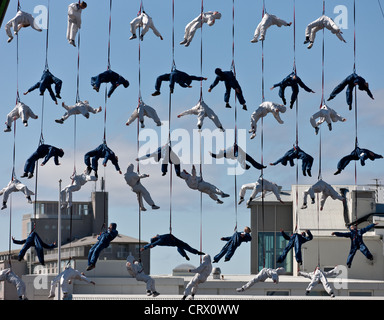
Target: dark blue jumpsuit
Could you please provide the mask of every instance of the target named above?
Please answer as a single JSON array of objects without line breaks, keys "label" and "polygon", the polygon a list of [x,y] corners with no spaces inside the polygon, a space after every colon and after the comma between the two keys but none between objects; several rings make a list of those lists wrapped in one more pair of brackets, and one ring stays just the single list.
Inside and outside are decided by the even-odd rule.
[{"label": "dark blue jumpsuit", "polygon": [[100,158],[104,158],[103,163],[104,166],[106,164],[109,159],[115,167],[117,171],[120,171],[120,168],[118,164],[118,160],[114,152],[105,144],[100,144],[97,148],[86,153],[84,157],[84,161],[87,166],[87,167],[91,167],[96,173],[98,169],[98,161]]},{"label": "dark blue jumpsuit", "polygon": [[150,243],[144,246],[144,249],[147,249],[151,247],[160,246],[168,246],[177,247],[177,251],[185,258],[188,258],[186,253],[185,250],[192,253],[193,254],[201,254],[201,252],[196,249],[193,248],[188,244],[175,237],[174,235],[170,234],[164,234],[162,235],[158,235],[152,238],[151,237]]},{"label": "dark blue jumpsuit", "polygon": [[[49,70],[45,70],[39,82],[38,82],[33,86],[26,91],[29,92],[39,88],[40,92],[42,96],[47,89],[53,101],[57,102],[56,96],[58,99],[59,99],[62,86],[62,80],[61,80],[51,74]],[[52,84],[55,84],[55,89],[56,95],[54,93],[51,87]]]},{"label": "dark blue jumpsuit", "polygon": [[286,166],[289,161],[290,166],[294,166],[294,159],[298,159],[302,160],[302,167],[303,175],[306,176],[306,171],[310,177],[311,175],[311,170],[314,159],[313,157],[306,153],[301,149],[297,146],[289,150],[285,153],[283,157],[280,158],[271,165],[275,165],[279,163],[280,163],[284,166]]},{"label": "dark blue jumpsuit", "polygon": [[22,240],[14,240],[13,238],[13,243],[18,244],[24,244],[23,248],[21,250],[18,255],[18,261],[22,260],[25,254],[30,247],[35,247],[35,250],[38,258],[41,265],[44,265],[44,249],[51,249],[56,248],[54,244],[49,245],[43,242],[36,232],[32,231],[26,239]]},{"label": "dark blue jumpsuit", "polygon": [[344,157],[339,161],[337,165],[338,173],[342,170],[344,170],[347,165],[353,160],[360,160],[361,165],[365,167],[365,161],[368,159],[372,161],[376,159],[383,158],[383,156],[375,153],[367,149],[356,147],[351,153],[351,154]]},{"label": "dark blue jumpsuit", "polygon": [[[297,98],[299,91],[299,86],[303,88],[304,90],[308,92],[312,92],[312,90],[304,84],[300,78],[294,73],[296,72],[292,72],[279,83],[276,84],[272,87],[280,87],[279,92],[279,96],[282,100],[284,105],[286,104],[285,93],[285,91],[286,87],[290,86],[292,88],[292,92],[290,104],[290,108],[292,108]],[[293,76],[295,75],[297,76],[294,80]]]},{"label": "dark blue jumpsuit", "polygon": [[285,259],[289,251],[293,248],[294,248],[296,261],[300,264],[302,263],[302,259],[301,246],[308,241],[312,240],[314,238],[309,230],[307,232],[309,237],[305,237],[298,233],[295,233],[290,236],[288,236],[285,232],[281,232],[282,235],[285,239],[289,241],[287,245],[284,249],[281,255],[277,258],[277,263],[282,263]]},{"label": "dark blue jumpsuit", "polygon": [[161,85],[163,81],[170,81],[169,85],[171,92],[173,92],[175,83],[179,84],[181,87],[186,88],[191,85],[191,84],[193,80],[197,81],[201,81],[205,78],[202,77],[190,75],[184,72],[183,72],[176,69],[170,73],[164,74],[157,77],[155,85],[155,89],[156,91],[160,91]]},{"label": "dark blue jumpsuit", "polygon": [[51,157],[54,157],[54,161],[55,165],[59,165],[59,162],[58,157],[63,157],[64,153],[63,150],[50,145],[42,144],[37,149],[27,160],[24,167],[24,172],[27,173],[33,173],[35,168],[35,163],[38,159],[43,158],[44,158],[42,164],[46,164]]},{"label": "dark blue jumpsuit", "polygon": [[100,91],[99,90],[101,83],[111,83],[111,86],[108,92],[108,98],[110,98],[113,92],[114,92],[118,85],[123,85],[126,89],[129,85],[129,81],[124,78],[117,73],[111,70],[108,70],[98,75],[91,78],[91,84],[96,91]]},{"label": "dark blue jumpsuit", "polygon": [[100,254],[102,250],[108,247],[111,241],[115,239],[118,234],[118,232],[116,229],[117,225],[115,223],[111,223],[112,227],[111,230],[108,230],[102,233],[98,236],[98,242],[95,243],[90,250],[88,256],[88,265],[91,266],[95,266]]},{"label": "dark blue jumpsuit", "polygon": [[[251,235],[248,233],[238,232],[236,232],[230,237],[223,237],[222,240],[227,242],[219,253],[214,258],[213,262],[218,262],[225,254],[225,261],[229,261],[235,252],[237,248],[242,244],[240,243],[251,241],[252,239]],[[245,235],[241,236],[242,233]]]},{"label": "dark blue jumpsuit", "polygon": [[351,242],[351,246],[349,254],[347,260],[347,266],[350,268],[354,257],[357,250],[359,250],[370,260],[374,259],[371,253],[363,241],[363,234],[370,230],[371,229],[375,226],[375,224],[371,224],[366,227],[361,229],[356,230],[352,230],[349,232],[334,232],[333,234],[338,237],[341,237],[350,238]]},{"label": "dark blue jumpsuit", "polygon": [[218,75],[217,75],[214,81],[210,86],[209,88],[212,89],[221,81],[224,81],[226,90],[224,96],[224,102],[228,103],[230,98],[231,89],[238,90],[234,92],[236,92],[236,96],[239,101],[240,105],[244,105],[246,102],[243,95],[242,90],[235,76],[232,71],[220,71],[222,72]]}]

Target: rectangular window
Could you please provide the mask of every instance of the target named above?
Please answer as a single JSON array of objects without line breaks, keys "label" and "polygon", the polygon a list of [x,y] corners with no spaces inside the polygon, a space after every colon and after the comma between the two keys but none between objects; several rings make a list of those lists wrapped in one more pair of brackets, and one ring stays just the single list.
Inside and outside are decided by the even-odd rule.
[{"label": "rectangular window", "polygon": [[372,292],[368,291],[349,291],[349,296],[372,296]]},{"label": "rectangular window", "polygon": [[290,294],[290,292],[288,291],[267,291],[266,294],[268,296],[289,296]]}]

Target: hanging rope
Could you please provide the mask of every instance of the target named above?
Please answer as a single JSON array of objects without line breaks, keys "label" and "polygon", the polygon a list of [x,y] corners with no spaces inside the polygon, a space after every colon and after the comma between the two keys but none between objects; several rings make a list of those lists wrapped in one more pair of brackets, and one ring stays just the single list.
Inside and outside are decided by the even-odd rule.
[{"label": "hanging rope", "polygon": [[[354,100],[355,120],[355,148],[357,148],[359,144],[358,141],[358,112],[357,93],[357,89],[355,89],[354,92]],[[353,71],[355,74],[356,70],[356,5],[355,0],[354,1],[354,9],[353,13],[354,27],[354,53],[353,51],[354,59]],[[355,188],[357,191],[357,162],[355,161],[354,175],[355,177]],[[357,197],[355,197],[355,219],[357,220],[358,216],[357,215]]]}]

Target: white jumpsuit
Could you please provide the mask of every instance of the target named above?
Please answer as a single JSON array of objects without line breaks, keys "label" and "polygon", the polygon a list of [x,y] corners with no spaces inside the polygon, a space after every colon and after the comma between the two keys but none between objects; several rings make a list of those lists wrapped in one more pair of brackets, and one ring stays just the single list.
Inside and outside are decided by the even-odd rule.
[{"label": "white jumpsuit", "polygon": [[151,292],[152,293],[156,292],[155,284],[155,280],[150,276],[145,274],[142,265],[137,261],[135,261],[133,256],[128,256],[127,259],[126,267],[128,272],[132,277],[136,278],[137,281],[141,281],[146,283],[146,288],[147,292]]},{"label": "white jumpsuit", "polygon": [[202,24],[206,23],[208,26],[212,26],[215,22],[216,19],[220,19],[221,17],[221,13],[217,11],[210,11],[202,14],[197,17],[190,22],[186,25],[185,30],[184,38],[180,43],[180,44],[184,44],[187,48],[191,42],[197,30],[198,29],[202,27]]},{"label": "white jumpsuit", "polygon": [[71,116],[80,114],[84,116],[84,117],[88,119],[91,113],[95,114],[100,112],[102,111],[101,107],[97,108],[92,108],[87,100],[83,101],[81,101],[77,102],[74,106],[68,106],[63,103],[62,102],[62,107],[67,111],[62,117],[61,119],[56,121],[61,123],[67,119]]},{"label": "white jumpsuit", "polygon": [[312,46],[316,36],[316,33],[321,30],[325,28],[331,31],[331,33],[336,34],[336,35],[341,41],[346,42],[342,36],[342,33],[340,29],[334,21],[330,18],[324,15],[312,22],[307,26],[305,31],[306,41],[307,42],[307,39],[310,43],[308,47],[310,49]]},{"label": "white jumpsuit", "polygon": [[28,126],[28,120],[29,118],[36,119],[38,118],[38,116],[34,114],[30,107],[21,102],[18,102],[13,110],[7,115],[6,128],[4,131],[7,132],[11,131],[11,126],[14,120],[21,118],[22,121],[25,127]]},{"label": "white jumpsuit", "polygon": [[330,295],[334,295],[333,292],[332,288],[329,284],[327,278],[329,276],[335,276],[338,274],[337,269],[337,267],[327,272],[325,272],[321,270],[317,267],[315,271],[313,272],[308,273],[300,271],[299,271],[298,275],[307,278],[311,279],[311,281],[306,289],[307,293],[308,293],[318,284],[322,283],[323,286],[326,292]]},{"label": "white jumpsuit", "polygon": [[21,183],[18,179],[14,178],[10,181],[6,187],[1,190],[0,191],[0,195],[3,195],[3,207],[0,209],[5,209],[6,207],[6,203],[10,194],[10,193],[19,191],[23,192],[28,200],[28,203],[32,203],[30,196],[35,194],[30,190],[29,191],[28,187]]},{"label": "white jumpsuit", "polygon": [[80,7],[78,3],[73,3],[68,6],[68,16],[67,33],[66,37],[69,42],[74,42],[78,31],[81,27],[82,20],[81,15],[83,9],[81,8]]},{"label": "white jumpsuit", "polygon": [[[320,109],[320,110],[311,116],[310,121],[311,124],[315,129],[325,121],[328,125],[330,130],[331,130],[331,123],[339,121],[344,122],[346,119],[339,115],[336,111],[324,104]],[[315,120],[319,118],[319,120]]]},{"label": "white jumpsuit", "polygon": [[12,31],[11,33],[11,29],[12,27],[15,35],[16,35],[21,28],[30,26],[35,30],[40,32],[43,30],[39,28],[39,27],[35,21],[35,20],[31,14],[19,10],[14,18],[12,19],[5,25],[5,29],[6,33],[9,37],[8,42],[11,42],[13,38]]},{"label": "white jumpsuit", "polygon": [[254,284],[259,282],[263,282],[269,278],[271,278],[275,284],[278,284],[279,280],[279,275],[284,274],[286,270],[282,267],[280,267],[276,269],[268,268],[263,268],[255,277],[240,288],[237,289],[238,292],[240,292],[248,289],[254,285]]},{"label": "white jumpsuit", "polygon": [[156,126],[161,126],[162,124],[158,115],[155,109],[141,101],[130,117],[127,121],[126,124],[127,126],[134,122],[137,118],[141,124],[141,128],[145,128],[144,121],[144,116],[145,116],[152,119],[158,125]]},{"label": "white jumpsuit", "polygon": [[194,276],[186,286],[184,293],[185,298],[186,297],[190,295],[195,295],[197,291],[198,285],[205,282],[211,273],[212,271],[212,264],[210,255],[207,254],[202,257],[202,262],[197,268],[190,270],[191,273],[195,273],[195,275]]},{"label": "white jumpsuit", "polygon": [[264,40],[267,29],[273,25],[276,25],[277,27],[286,26],[290,26],[291,24],[281,19],[276,16],[271,14],[265,13],[261,21],[255,30],[253,39],[250,41],[253,43]]},{"label": "white jumpsuit", "polygon": [[278,122],[278,123],[283,124],[284,122],[280,117],[279,112],[284,113],[286,112],[286,107],[283,105],[267,101],[265,101],[260,104],[259,108],[254,111],[251,116],[251,122],[250,120],[251,128],[249,132],[252,133],[251,137],[249,138],[253,139],[256,135],[257,126],[257,122],[268,114],[271,113]]},{"label": "white jumpsuit", "polygon": [[322,210],[324,206],[325,202],[328,197],[330,197],[334,200],[337,200],[344,201],[344,199],[332,186],[321,179],[313,185],[303,193],[303,205],[302,209],[305,209],[307,204],[307,200],[308,194],[311,198],[313,204],[315,197],[315,193],[322,193],[320,203],[320,210]]},{"label": "white jumpsuit", "polygon": [[94,176],[87,175],[83,173],[78,175],[74,175],[70,178],[72,179],[72,183],[64,188],[61,192],[61,208],[67,207],[68,208],[72,206],[72,193],[80,190],[83,185],[90,181],[97,181],[97,178]]},{"label": "white jumpsuit", "polygon": [[63,294],[63,300],[67,296],[69,289],[68,285],[74,280],[79,280],[84,281],[88,283],[93,283],[92,281],[85,276],[80,272],[70,267],[66,267],[66,269],[55,277],[51,282],[51,285],[49,297],[54,297],[55,295],[55,290],[59,282],[60,282],[61,289]]},{"label": "white jumpsuit", "polygon": [[225,131],[218,117],[214,111],[210,108],[208,106],[204,101],[199,101],[194,107],[188,110],[186,110],[179,114],[178,117],[179,117],[187,115],[197,115],[198,120],[197,125],[198,129],[201,129],[203,125],[204,118],[207,117],[213,121],[217,128],[224,132]]},{"label": "white jumpsuit", "polygon": [[140,180],[149,176],[150,175],[144,174],[139,174],[133,171],[135,165],[131,164],[127,167],[127,170],[124,176],[125,179],[127,184],[131,187],[131,190],[137,194],[137,199],[141,210],[145,211],[146,209],[143,204],[143,198],[153,209],[155,205],[155,204],[151,197],[150,193],[147,190],[141,183]]},{"label": "white jumpsuit", "polygon": [[148,31],[150,27],[151,28],[154,34],[158,37],[162,38],[161,34],[160,33],[156,28],[153,23],[153,19],[144,12],[138,16],[131,21],[130,23],[130,27],[132,35],[136,36],[136,29],[140,27],[142,28],[141,34],[140,36],[142,40],[144,36]]},{"label": "white jumpsuit", "polygon": [[269,191],[273,192],[277,199],[277,200],[281,201],[280,193],[281,187],[274,183],[262,178],[260,178],[254,183],[245,184],[241,186],[239,194],[240,200],[239,204],[241,203],[243,198],[244,198],[246,191],[247,190],[252,190],[252,192],[250,196],[249,201],[252,201],[260,191],[261,192],[263,193],[263,198],[267,191]]},{"label": "white jumpsuit", "polygon": [[223,197],[226,197],[230,196],[226,194],[215,186],[203,180],[201,177],[196,175],[196,170],[194,166],[193,166],[192,170],[192,174],[187,173],[185,170],[180,173],[180,178],[184,179],[189,188],[205,193],[210,196],[210,198],[219,203],[224,203],[218,198],[217,194]]},{"label": "white jumpsuit", "polygon": [[0,281],[6,281],[10,283],[16,287],[18,297],[21,299],[25,296],[26,286],[22,279],[15,274],[10,268],[6,268],[6,269],[0,271]]}]

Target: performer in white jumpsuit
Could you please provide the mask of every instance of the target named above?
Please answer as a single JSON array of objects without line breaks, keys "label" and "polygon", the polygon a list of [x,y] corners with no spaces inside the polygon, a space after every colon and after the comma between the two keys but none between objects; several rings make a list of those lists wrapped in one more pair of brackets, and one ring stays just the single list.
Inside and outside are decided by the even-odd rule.
[{"label": "performer in white jumpsuit", "polygon": [[284,203],[281,199],[280,194],[281,186],[280,186],[261,177],[254,183],[251,183],[242,185],[240,189],[239,196],[240,199],[238,203],[239,205],[244,201],[244,197],[246,192],[246,190],[252,190],[251,196],[247,202],[248,206],[252,200],[256,197],[259,192],[262,192],[262,197],[264,197],[266,193],[266,192],[270,191],[273,192],[277,199],[278,200],[282,203]]},{"label": "performer in white jumpsuit", "polygon": [[148,32],[149,28],[151,28],[154,34],[162,40],[163,40],[163,38],[159,31],[158,31],[154,25],[153,20],[147,13],[143,11],[141,14],[140,14],[130,22],[130,30],[132,34],[132,35],[129,40],[137,38],[136,31],[137,28],[142,28],[140,39],[143,40],[144,35]]},{"label": "performer in white jumpsuit", "polygon": [[210,108],[208,106],[205,102],[201,100],[192,108],[184,111],[177,116],[179,118],[186,115],[197,115],[198,120],[197,125],[198,129],[201,129],[203,125],[204,118],[207,117],[213,121],[213,122],[216,126],[218,128],[223,132],[225,131],[218,117],[214,111]]},{"label": "performer in white jumpsuit", "polygon": [[218,203],[221,204],[224,202],[220,200],[217,195],[219,195],[222,197],[228,197],[230,196],[219,189],[215,186],[205,181],[199,176],[196,175],[196,169],[194,165],[193,164],[191,174],[190,174],[185,170],[181,171],[180,178],[184,179],[189,188],[208,194],[210,197],[212,199]]},{"label": "performer in white jumpsuit", "polygon": [[267,101],[261,103],[259,107],[253,113],[252,112],[250,124],[251,122],[251,129],[248,131],[253,134],[251,134],[250,139],[253,139],[256,135],[257,126],[257,122],[268,114],[271,113],[277,121],[278,123],[283,124],[284,122],[280,117],[279,113],[285,113],[287,108],[283,105]]},{"label": "performer in white jumpsuit", "polygon": [[88,119],[91,113],[95,114],[100,112],[102,111],[102,107],[97,108],[93,108],[89,105],[89,101],[85,100],[84,101],[80,101],[75,104],[74,106],[70,106],[66,105],[63,101],[62,106],[67,112],[60,118],[62,119],[57,119],[55,120],[56,122],[61,124],[67,119],[71,116],[74,115],[80,114],[84,116],[84,117]]},{"label": "performer in white jumpsuit", "polygon": [[310,196],[312,200],[312,204],[315,203],[315,193],[321,193],[320,208],[320,210],[322,210],[324,206],[325,202],[328,197],[330,197],[334,200],[339,200],[344,202],[345,200],[332,186],[321,179],[313,185],[303,193],[303,205],[300,209],[306,209],[307,207],[307,199],[308,195]]},{"label": "performer in white jumpsuit", "polygon": [[78,280],[87,282],[87,283],[95,285],[95,282],[89,279],[81,272],[72,268],[73,267],[67,266],[66,266],[65,270],[56,276],[51,282],[50,294],[49,294],[48,298],[52,298],[55,297],[55,291],[58,284],[60,283],[61,289],[63,295],[62,299],[66,299],[68,295],[69,287],[68,285],[74,280]]},{"label": "performer in white jumpsuit", "polygon": [[202,257],[202,263],[197,268],[193,269],[189,269],[188,271],[195,274],[194,276],[186,286],[183,297],[181,298],[184,300],[189,296],[188,300],[193,300],[198,288],[199,284],[206,282],[207,278],[208,278],[212,271],[212,265],[211,258],[209,254],[207,254]]},{"label": "performer in white jumpsuit", "polygon": [[159,295],[160,293],[156,291],[155,284],[155,280],[150,276],[145,274],[144,271],[143,267],[139,261],[136,261],[132,255],[129,255],[127,258],[126,268],[127,268],[128,273],[138,281],[146,282],[146,286],[147,296],[151,296],[155,297]]},{"label": "performer in white jumpsuit", "polygon": [[258,42],[259,40],[262,41],[265,39],[265,36],[267,29],[273,25],[275,25],[278,27],[285,26],[289,26],[293,23],[291,22],[287,22],[281,19],[276,16],[271,14],[265,13],[261,21],[258,25],[254,33],[254,36],[251,42],[254,43]]},{"label": "performer in white jumpsuit", "polygon": [[18,10],[16,16],[9,21],[7,23],[5,26],[5,30],[8,37],[8,43],[12,41],[13,40],[13,36],[11,30],[12,27],[15,35],[19,32],[21,28],[30,26],[35,30],[40,32],[43,30],[39,28],[39,27],[35,21],[35,20],[31,14]]},{"label": "performer in white jumpsuit", "polygon": [[17,293],[19,300],[27,300],[25,296],[26,286],[22,279],[13,272],[10,268],[7,268],[0,271],[0,281],[6,281],[10,283],[16,287]]},{"label": "performer in white jumpsuit", "polygon": [[81,28],[82,20],[81,16],[82,12],[82,10],[86,8],[87,7],[87,3],[83,1],[79,2],[81,3],[71,3],[68,7],[68,19],[67,30],[67,34],[66,36],[68,41],[70,45],[76,46],[75,43],[75,39],[79,29]]},{"label": "performer in white jumpsuit", "polygon": [[7,208],[7,203],[10,193],[20,191],[25,194],[25,196],[30,204],[32,203],[31,196],[35,194],[30,190],[16,178],[12,178],[12,179],[8,184],[6,187],[1,190],[0,191],[0,195],[3,195],[3,204],[1,208],[1,210]]},{"label": "performer in white jumpsuit", "polygon": [[330,132],[332,129],[332,122],[336,122],[338,121],[345,122],[346,120],[345,118],[339,115],[336,111],[324,104],[320,109],[320,110],[311,116],[310,120],[311,126],[315,129],[315,133],[318,134],[319,129],[319,125],[321,125],[324,121],[327,122]]},{"label": "performer in white jumpsuit", "polygon": [[141,125],[141,129],[145,127],[144,122],[144,116],[145,116],[152,119],[158,125],[156,126],[161,126],[162,124],[160,119],[155,109],[141,101],[137,107],[129,118],[126,123],[127,126],[134,122],[137,118],[138,119]]},{"label": "performer in white jumpsuit", "polygon": [[36,119],[38,118],[38,116],[34,114],[30,107],[21,102],[17,102],[16,106],[15,107],[7,116],[7,121],[5,122],[6,126],[6,129],[4,129],[4,132],[10,132],[11,130],[11,126],[14,120],[21,118],[22,121],[24,126],[27,127],[28,125],[28,120],[29,118]]},{"label": "performer in white jumpsuit", "polygon": [[153,209],[159,209],[159,207],[155,205],[155,204],[146,188],[141,184],[140,180],[143,178],[149,177],[149,175],[147,174],[139,174],[133,171],[135,165],[131,164],[127,167],[127,170],[125,174],[124,173],[124,177],[127,183],[131,188],[131,190],[137,194],[137,197],[139,205],[142,211],[146,211],[146,209],[143,204],[143,198],[152,208]]},{"label": "performer in white jumpsuit", "polygon": [[192,40],[197,30],[203,26],[201,25],[205,23],[209,26],[215,25],[214,24],[216,20],[221,18],[221,13],[217,11],[208,11],[210,12],[206,12],[201,15],[201,14],[194,19],[186,25],[185,30],[184,39],[180,42],[180,46],[184,44],[187,48],[188,47]]},{"label": "performer in white jumpsuit", "polygon": [[335,297],[332,287],[329,284],[327,277],[332,276],[337,276],[339,272],[338,273],[337,265],[335,268],[327,272],[322,271],[319,267],[316,267],[315,271],[309,273],[300,271],[298,273],[299,276],[303,276],[303,277],[311,279],[311,281],[306,289],[306,295],[308,295],[314,287],[318,284],[322,283],[323,286],[325,290],[331,297]]},{"label": "performer in white jumpsuit", "polygon": [[97,181],[97,178],[94,176],[87,175],[84,173],[78,175],[74,174],[70,178],[72,181],[72,183],[61,190],[61,208],[67,207],[68,208],[72,206],[72,193],[80,190],[83,185],[90,181]]},{"label": "performer in white jumpsuit", "polygon": [[325,28],[331,31],[331,33],[336,34],[336,35],[341,41],[346,42],[344,38],[342,37],[342,33],[340,29],[334,21],[330,18],[324,15],[312,22],[306,27],[305,34],[306,39],[303,44],[305,44],[309,42],[308,49],[312,48],[316,35],[317,32]]},{"label": "performer in white jumpsuit", "polygon": [[271,278],[274,283],[277,284],[279,283],[279,275],[284,274],[286,270],[282,267],[280,267],[276,269],[268,268],[263,268],[256,276],[256,277],[251,280],[241,287],[236,289],[237,292],[242,292],[248,289],[254,285],[254,284],[259,282],[263,282],[269,278]]}]

